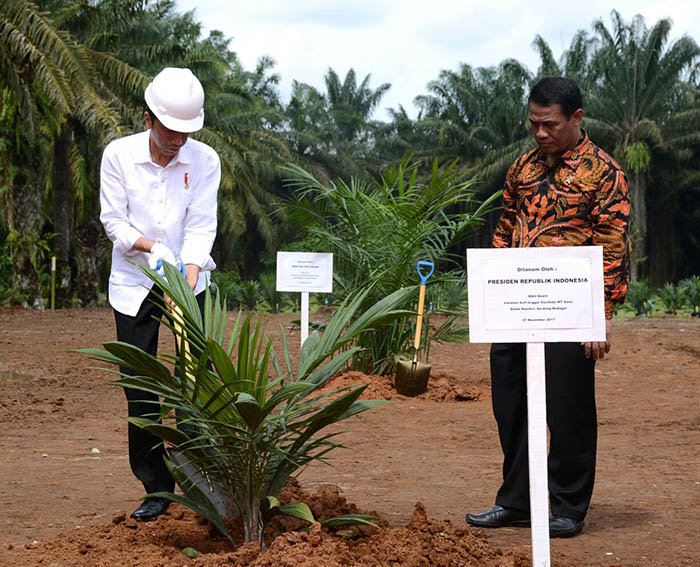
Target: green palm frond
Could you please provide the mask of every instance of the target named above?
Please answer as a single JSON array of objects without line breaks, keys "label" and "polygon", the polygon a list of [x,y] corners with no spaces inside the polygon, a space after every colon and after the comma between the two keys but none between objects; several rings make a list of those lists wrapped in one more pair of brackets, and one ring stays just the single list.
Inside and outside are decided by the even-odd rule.
[{"label": "green palm frond", "polygon": [[[375,183],[353,178],[348,183],[341,178],[324,184],[302,168],[292,164],[285,168],[288,186],[294,189],[295,199],[284,206],[289,221],[304,228],[303,234],[316,250],[333,252],[336,294],[361,298],[365,311],[397,288],[412,289],[415,300],[417,276],[415,269],[418,260],[431,260],[439,267],[431,285],[435,286],[462,269],[463,258],[454,252],[478,226],[497,198],[496,193],[482,203],[476,196],[474,181],[456,182],[456,161],[439,168],[435,160],[430,170],[418,176],[418,165],[405,162],[385,172]],[[409,349],[411,330],[407,320],[384,326],[381,333],[363,336],[357,344],[366,348],[352,358],[353,367],[366,372],[387,373],[393,368],[394,356]]]},{"label": "green palm frond", "polygon": [[71,107],[72,91],[69,78],[79,70],[80,64],[76,61],[74,47],[67,34],[57,29],[50,20],[47,14],[40,11],[35,3],[25,0],[0,0],[0,69],[2,73],[2,83],[11,88],[23,109],[26,125],[31,135],[36,131],[39,119],[37,106],[34,102],[36,92],[41,93],[61,113],[68,111]]},{"label": "green palm frond", "polygon": [[[305,342],[299,357],[297,368],[293,369],[285,338],[282,354],[279,358],[259,323],[253,327],[250,316],[242,320],[239,314],[226,342],[227,317],[221,298],[207,297],[204,320],[200,315],[194,296],[185,279],[175,267],[165,264],[165,280],[144,266],[143,272],[157,283],[183,312],[184,327],[166,323],[179,338],[202,352],[198,359],[189,359],[183,349],[176,358],[171,355],[151,356],[130,345],[115,342],[105,343],[105,350],[87,349],[82,352],[104,363],[125,366],[135,371],[136,376],[122,375],[114,384],[151,392],[163,398],[162,414],[149,418],[131,418],[130,422],[151,432],[177,451],[202,477],[217,487],[218,495],[227,501],[227,509],[236,511],[243,519],[246,541],[262,541],[262,529],[273,513],[280,512],[298,515],[305,509],[301,504],[277,506],[276,498],[289,478],[314,459],[325,461],[330,451],[342,446],[334,440],[335,434],[321,433],[326,427],[384,403],[358,399],[366,385],[321,393],[320,388],[340,369],[357,349],[346,347],[359,336],[404,312],[398,309],[412,289],[398,290],[364,313],[360,313],[364,297],[349,299],[335,311],[322,336],[315,332]],[[184,496],[157,495],[175,500],[205,516],[229,538],[224,519],[192,478],[187,467],[168,464]],[[172,363],[180,370],[177,376],[170,369]],[[180,416],[177,424],[169,416],[175,413]]]}]

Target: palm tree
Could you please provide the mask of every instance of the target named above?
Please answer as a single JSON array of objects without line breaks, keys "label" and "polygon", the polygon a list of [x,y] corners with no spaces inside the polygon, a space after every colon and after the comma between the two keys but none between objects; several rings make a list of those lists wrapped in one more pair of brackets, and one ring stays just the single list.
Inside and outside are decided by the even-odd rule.
[{"label": "palm tree", "polygon": [[416,97],[415,102],[422,110],[425,123],[432,124],[436,136],[435,145],[439,150],[442,158],[478,159],[493,151],[521,140],[527,133],[525,122],[527,89],[532,79],[528,70],[516,60],[507,59],[497,67],[475,68],[461,62],[457,71],[442,70],[438,79],[427,84],[430,94]]},{"label": "palm tree", "polygon": [[[579,30],[559,63],[555,61],[550,48],[538,35],[533,44],[543,61],[537,75],[563,75],[575,80],[582,86],[586,111],[585,124],[595,141],[614,154],[628,174],[632,204],[633,261],[631,271],[633,280],[647,274],[657,284],[676,279],[682,251],[694,239],[680,239],[678,225],[684,216],[688,218],[684,224],[692,225],[693,198],[688,194],[698,185],[697,153],[699,136],[700,104],[697,81],[698,47],[692,39],[684,37],[669,45],[670,21],[665,19],[648,29],[640,15],[627,24],[615,10],[611,14],[612,30],[608,30],[600,19],[594,23],[592,36]],[[648,207],[653,207],[654,215],[647,215]]]},{"label": "palm tree", "polygon": [[371,76],[367,75],[358,86],[354,69],[349,70],[342,82],[334,70],[330,67],[324,78],[326,86],[326,94],[307,84],[295,82],[291,99],[285,110],[290,128],[288,135],[291,147],[296,150],[300,162],[308,169],[312,169],[321,177],[328,179],[335,176],[354,176],[368,177],[370,172],[375,172],[378,161],[371,150],[379,124],[371,120],[372,114],[390,86],[387,82],[374,89],[369,86]]},{"label": "palm tree", "polygon": [[[422,117],[417,123],[430,138],[423,145],[430,158],[437,157],[440,161],[458,159],[462,162],[454,170],[458,180],[479,180],[479,197],[484,200],[501,188],[507,169],[516,157],[531,147],[532,141],[526,124],[527,112],[527,95],[532,78],[530,72],[517,60],[507,59],[497,67],[477,68],[461,63],[457,71],[442,70],[438,79],[427,84],[430,94],[416,97],[415,102],[421,109]],[[490,214],[484,230],[474,233],[470,239],[470,246],[487,246],[497,215]]]},{"label": "palm tree", "polygon": [[371,75],[367,74],[358,87],[354,69],[349,69],[341,85],[339,75],[330,67],[324,78],[326,86],[330,114],[340,141],[346,143],[366,142],[368,131],[367,125],[373,112],[391,85],[386,82],[375,89],[371,89],[369,85]]},{"label": "palm tree", "polygon": [[298,160],[308,168],[314,170],[316,174],[328,178],[328,171],[334,167],[332,140],[332,123],[329,115],[327,99],[319,90],[310,85],[293,80],[292,85],[292,93],[285,112],[288,122],[288,128],[285,133],[287,137],[290,149],[294,152]]},{"label": "palm tree", "polygon": [[44,172],[49,169],[53,139],[61,139],[60,134],[70,116],[88,128],[109,132],[118,130],[118,115],[95,89],[94,70],[85,49],[34,3],[23,0],[3,0],[0,4],[0,70],[0,86],[3,90],[3,128],[15,128],[14,135],[6,136],[2,151],[3,173],[6,184],[12,188],[4,207],[17,293],[24,298],[24,304],[42,308],[43,300],[39,280],[41,255],[47,249],[46,236],[42,235],[43,224],[42,205],[47,188]]},{"label": "palm tree", "polygon": [[[78,305],[91,306],[96,304],[99,281],[98,265],[107,261],[107,244],[98,220],[99,208],[96,198],[101,150],[109,140],[127,133],[136,119],[136,109],[141,107],[136,93],[142,92],[148,77],[117,57],[110,49],[118,48],[135,6],[108,0],[93,4],[68,0],[40,0],[40,7],[48,12],[52,22],[76,47],[85,76],[71,75],[71,105],[63,115],[51,139],[49,162],[48,211],[47,225],[55,234],[53,252],[57,257],[58,285],[56,297],[58,305],[70,305],[77,300]],[[117,26],[120,33],[112,33]]]},{"label": "palm tree", "polygon": [[540,35],[536,35],[531,46],[538,52],[540,58],[540,66],[537,72],[537,77],[552,76],[563,76],[574,80],[581,85],[585,85],[590,65],[591,54],[597,43],[583,30],[579,30],[573,37],[570,47],[562,54],[560,63],[556,61],[550,47]]},{"label": "palm tree", "polygon": [[675,159],[682,159],[692,143],[700,137],[700,108],[697,98],[686,86],[685,79],[689,71],[697,70],[700,49],[694,40],[686,36],[669,44],[670,20],[662,19],[649,29],[640,15],[627,24],[617,11],[611,13],[612,29],[608,29],[600,19],[593,26],[597,46],[590,59],[590,71],[583,85],[590,91],[587,125],[601,143],[611,149],[629,176],[632,207],[631,228],[633,251],[631,278],[636,279],[650,270],[643,265],[649,253],[647,239],[649,223],[647,212],[650,190],[663,191],[662,187],[651,187],[654,171],[663,154],[675,154]]},{"label": "palm tree", "polygon": [[42,224],[41,208],[43,192],[40,173],[47,154],[47,145],[38,143],[38,133],[42,127],[51,128],[43,119],[51,114],[66,112],[70,105],[70,87],[61,66],[67,61],[75,64],[72,51],[65,36],[60,34],[35,4],[22,0],[1,0],[0,5],[0,85],[2,91],[2,110],[0,117],[2,144],[0,151],[3,185],[12,189],[4,193],[3,216],[13,270],[13,286],[16,292],[29,306],[43,307],[37,264],[40,259],[42,248],[39,243]]},{"label": "palm tree", "polygon": [[[207,127],[194,136],[213,146],[221,156],[223,168],[220,192],[220,237],[216,242],[225,264],[230,257],[241,263],[241,255],[230,251],[244,249],[256,257],[262,245],[272,249],[277,241],[277,227],[271,218],[270,208],[276,197],[272,190],[275,173],[273,162],[280,159],[290,160],[290,154],[274,129],[283,121],[275,87],[280,77],[269,72],[274,63],[268,58],[262,58],[254,72],[245,71],[228,47],[230,40],[213,30],[207,39],[200,39],[201,26],[191,13],[177,14],[170,0],[125,3],[119,0],[102,0],[95,4],[62,0],[44,0],[55,21],[69,31],[81,44],[94,70],[95,88],[119,114],[122,126],[119,131],[104,129],[96,131],[71,115],[64,123],[54,145],[54,180],[63,179],[69,183],[53,183],[53,225],[68,274],[60,279],[70,283],[71,270],[77,275],[79,304],[90,305],[97,297],[95,253],[85,253],[85,247],[101,252],[100,263],[106,263],[108,244],[97,219],[99,212],[95,198],[101,149],[113,137],[143,128],[143,91],[150,77],[164,66],[190,67],[200,79],[207,93],[206,103]],[[249,238],[253,246],[240,241]],[[79,237],[69,241],[68,234]],[[91,287],[81,282],[94,282]],[[77,290],[69,289],[69,296]]]}]

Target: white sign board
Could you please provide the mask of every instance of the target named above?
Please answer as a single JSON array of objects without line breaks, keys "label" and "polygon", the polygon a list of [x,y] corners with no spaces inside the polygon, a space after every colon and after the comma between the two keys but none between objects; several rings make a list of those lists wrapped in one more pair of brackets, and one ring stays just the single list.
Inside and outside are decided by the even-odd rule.
[{"label": "white sign board", "polygon": [[547,431],[546,412],[545,342],[572,342],[605,341],[604,292],[602,246],[588,247],[548,247],[493,249],[471,249],[467,250],[470,342],[527,342],[527,361],[528,453],[532,554],[532,564],[541,567],[550,567],[548,504]]},{"label": "white sign board", "polygon": [[526,342],[605,341],[604,298],[602,260],[602,246],[582,246],[578,247],[543,247],[496,249],[467,249],[470,342]]},{"label": "white sign board", "polygon": [[333,253],[285,252],[277,251],[276,291],[289,292],[305,292],[328,293],[332,292],[333,276]]}]

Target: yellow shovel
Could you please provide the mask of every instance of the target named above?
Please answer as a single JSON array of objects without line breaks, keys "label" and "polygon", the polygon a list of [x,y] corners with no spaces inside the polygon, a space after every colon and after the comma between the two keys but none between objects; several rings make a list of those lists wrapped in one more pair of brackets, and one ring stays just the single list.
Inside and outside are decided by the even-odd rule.
[{"label": "yellow shovel", "polygon": [[[222,515],[228,515],[229,509],[227,501],[216,488],[206,473],[185,460],[177,450],[171,449],[167,453],[173,463],[184,471],[188,478],[192,480]],[[187,379],[194,382],[195,378],[189,371],[189,365],[192,361],[192,357],[185,327],[183,312],[178,305],[173,304],[171,313],[178,350],[184,353],[186,363],[183,370]],[[180,261],[180,272],[186,278],[186,272],[184,266]],[[156,269],[160,270],[163,263],[159,261]],[[201,485],[205,482],[209,492]]]},{"label": "yellow shovel", "polygon": [[[184,317],[181,308],[177,305],[173,303],[171,311],[173,324],[177,346],[179,351],[184,350],[185,359],[189,364],[192,360],[191,356],[190,347],[184,324]],[[185,377],[193,381],[195,380],[188,371],[187,365],[186,364],[184,369]],[[186,277],[186,272],[183,264],[180,261],[180,271],[183,276]],[[156,271],[162,270],[162,261],[159,260],[156,267]]]},{"label": "yellow shovel", "polygon": [[[395,383],[396,390],[400,394],[413,397],[426,391],[431,368],[428,364],[417,361],[418,350],[420,345],[426,286],[428,278],[433,274],[434,268],[433,262],[425,261],[419,261],[417,265],[417,272],[421,279],[415,337],[414,342],[414,354],[413,361],[397,360]],[[423,268],[430,268],[426,275],[420,270]]]}]

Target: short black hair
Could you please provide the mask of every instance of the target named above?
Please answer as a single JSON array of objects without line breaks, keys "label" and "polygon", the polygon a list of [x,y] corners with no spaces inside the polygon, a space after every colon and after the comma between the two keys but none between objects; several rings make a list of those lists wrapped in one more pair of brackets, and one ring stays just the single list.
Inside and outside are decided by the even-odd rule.
[{"label": "short black hair", "polygon": [[559,104],[567,121],[575,111],[583,107],[582,94],[576,82],[570,79],[561,77],[544,77],[537,82],[531,89],[528,101],[544,107],[550,106],[554,104]]},{"label": "short black hair", "polygon": [[145,107],[145,111],[150,117],[152,125],[153,124],[158,120],[154,113],[153,112],[148,106]]}]

